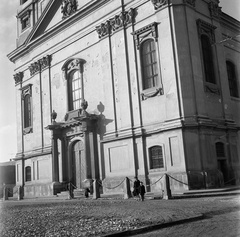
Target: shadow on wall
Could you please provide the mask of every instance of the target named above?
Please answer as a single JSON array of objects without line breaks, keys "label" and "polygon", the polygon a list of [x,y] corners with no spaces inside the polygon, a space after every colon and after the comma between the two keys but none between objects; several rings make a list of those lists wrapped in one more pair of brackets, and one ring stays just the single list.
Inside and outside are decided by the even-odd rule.
[{"label": "shadow on wall", "polygon": [[[99,102],[98,106],[97,104],[97,109],[99,112],[100,113],[99,118],[98,125],[98,129],[97,133],[99,134],[100,138],[100,140],[103,140],[103,137],[106,132],[106,126],[114,121],[113,119],[107,119],[104,115],[103,113],[105,109],[104,103],[103,105],[102,102]],[[102,179],[105,179],[106,175],[105,174],[105,168],[104,151],[103,145],[104,144],[100,143],[100,155],[101,155],[100,159],[102,171]]]}]

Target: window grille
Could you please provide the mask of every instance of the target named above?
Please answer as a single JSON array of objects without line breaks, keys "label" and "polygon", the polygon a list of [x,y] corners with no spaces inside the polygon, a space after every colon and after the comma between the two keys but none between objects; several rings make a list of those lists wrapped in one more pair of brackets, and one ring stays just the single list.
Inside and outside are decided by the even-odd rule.
[{"label": "window grille", "polygon": [[232,62],[228,61],[226,63],[228,78],[228,79],[230,94],[233,97],[239,97],[238,86],[235,70],[235,66]]},{"label": "window grille", "polygon": [[158,70],[157,60],[155,43],[153,39],[148,39],[142,43],[140,51],[141,59],[142,72],[143,82],[143,89],[147,89],[158,86],[157,85],[157,81],[159,73]]},{"label": "window grille", "polygon": [[29,181],[31,181],[31,168],[32,167],[28,166],[25,168],[26,172],[25,175],[26,173],[26,182]]},{"label": "window grille", "polygon": [[154,146],[149,149],[150,165],[150,169],[164,168],[163,155],[163,151],[161,146]]},{"label": "window grille", "polygon": [[216,145],[216,151],[217,157],[225,157],[225,154],[224,143],[220,142],[217,142]]}]

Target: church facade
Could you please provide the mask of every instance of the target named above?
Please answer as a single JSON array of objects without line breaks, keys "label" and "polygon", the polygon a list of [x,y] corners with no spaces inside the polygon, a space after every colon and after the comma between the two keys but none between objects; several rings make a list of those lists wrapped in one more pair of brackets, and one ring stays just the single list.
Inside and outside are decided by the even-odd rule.
[{"label": "church facade", "polygon": [[221,187],[225,185],[235,185],[240,183],[240,115],[239,80],[240,70],[237,66],[240,60],[240,42],[238,37],[240,26],[240,22],[222,12],[217,0],[100,0],[62,0],[22,0],[17,12],[18,26],[17,48],[7,56],[16,66],[14,77],[16,89],[18,151],[15,158],[16,187],[23,187],[25,197],[54,195],[62,190],[69,181],[78,189],[89,187],[95,179],[103,185],[102,193],[120,193],[124,190],[122,185],[114,189],[124,178],[137,176],[148,186],[148,191],[155,192],[162,190],[163,182],[158,180],[165,174],[169,174],[171,191],[177,191]]}]

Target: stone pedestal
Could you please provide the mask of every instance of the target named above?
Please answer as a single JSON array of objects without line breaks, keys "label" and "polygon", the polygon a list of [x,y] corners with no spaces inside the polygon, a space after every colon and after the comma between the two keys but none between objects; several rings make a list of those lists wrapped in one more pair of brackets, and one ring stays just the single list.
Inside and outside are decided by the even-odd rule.
[{"label": "stone pedestal", "polygon": [[99,184],[97,180],[94,180],[93,185],[93,199],[97,199],[100,198]]},{"label": "stone pedestal", "polygon": [[126,177],[124,181],[124,199],[129,199],[131,196],[131,194],[130,181],[128,177]]},{"label": "stone pedestal", "polygon": [[9,188],[5,187],[3,189],[3,201],[9,200],[8,199],[8,189]]},{"label": "stone pedestal", "polygon": [[17,196],[18,200],[22,200],[23,198],[23,190],[21,186],[20,185],[17,189]]},{"label": "stone pedestal", "polygon": [[165,175],[164,180],[164,190],[163,199],[166,199],[167,200],[172,198],[170,186],[169,177],[166,173]]}]

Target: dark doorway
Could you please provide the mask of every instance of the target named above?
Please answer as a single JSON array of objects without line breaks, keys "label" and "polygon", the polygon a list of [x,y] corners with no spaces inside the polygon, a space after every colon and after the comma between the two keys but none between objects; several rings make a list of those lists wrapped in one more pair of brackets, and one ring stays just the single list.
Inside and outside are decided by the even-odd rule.
[{"label": "dark doorway", "polygon": [[228,175],[227,162],[226,160],[218,160],[218,168],[222,173],[223,175],[224,183],[226,183],[228,178]]},{"label": "dark doorway", "polygon": [[84,151],[84,145],[82,141],[79,141],[75,143],[72,150],[72,165],[73,179],[73,183],[78,189],[82,189],[84,187],[83,182],[86,178],[86,161],[85,159],[83,149]]}]

